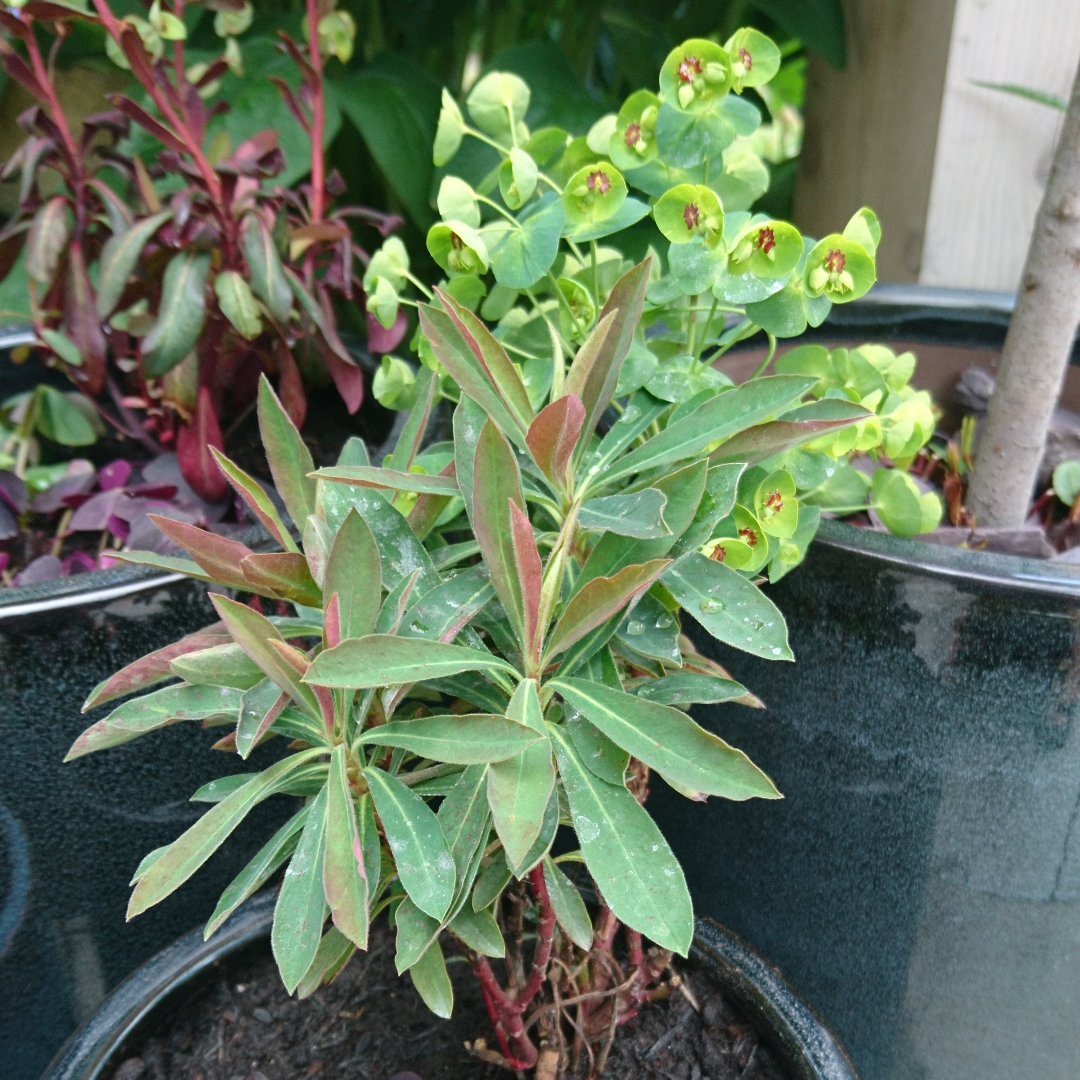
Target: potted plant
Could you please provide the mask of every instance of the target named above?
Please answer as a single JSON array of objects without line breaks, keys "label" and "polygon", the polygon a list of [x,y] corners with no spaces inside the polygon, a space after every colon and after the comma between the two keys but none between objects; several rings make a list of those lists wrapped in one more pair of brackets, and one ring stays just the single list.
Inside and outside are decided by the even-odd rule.
[{"label": "potted plant", "polygon": [[[478,975],[499,1046],[482,1052],[504,1066],[558,1076],[587,1048],[603,1056],[618,1023],[664,989],[667,961],[690,948],[694,924],[681,870],[643,807],[651,769],[685,797],[776,798],[773,783],[742,755],[685,715],[692,702],[758,701],[679,633],[692,625],[765,660],[790,659],[783,618],[757,587],[763,573],[778,581],[800,560],[820,518],[787,469],[758,467],[798,449],[831,462],[893,434],[895,400],[873,410],[835,393],[807,402],[817,375],[758,376],[737,387],[699,358],[767,324],[771,343],[871,286],[877,219],[862,210],[841,235],[814,244],[783,223],[724,209],[706,180],[710,155],[735,139],[730,94],[770,78],[779,56],[767,37],[742,30],[724,47],[693,40],[674,50],[661,76],[662,98],[641,92],[606,130],[605,146],[625,145],[668,184],[653,206],[628,197],[622,170],[587,141],[549,132],[556,175],[542,174],[530,149],[546,144],[522,125],[528,92],[521,80],[498,72],[477,83],[467,105],[475,130],[447,97],[435,154],[444,158],[468,132],[498,148],[501,203],[450,177],[439,190],[443,219],[427,240],[449,277],[419,305],[419,374],[391,358],[381,370],[413,404],[396,446],[380,466],[356,461],[318,470],[267,381],[260,386],[260,422],[270,469],[297,536],[249,476],[217,452],[214,459],[284,551],[261,553],[177,521],[155,520],[192,560],[125,554],[256,598],[249,604],[213,593],[223,645],[192,637],[121,672],[97,691],[90,705],[179,676],[183,681],[126,702],[90,727],[70,749],[74,759],[186,718],[233,729],[217,744],[247,757],[263,741],[286,735],[295,751],[261,772],[241,772],[198,793],[216,805],[173,844],[150,853],[137,870],[129,916],[150,909],[184,883],[269,794],[303,795],[305,802],[222,896],[207,936],[287,862],[271,939],[286,989],[312,992],[366,944],[372,919],[388,909],[397,935],[397,963],[437,1014],[452,1008],[442,943],[455,941]],[[655,272],[651,256],[631,267],[596,243],[649,215],[674,236],[666,270]],[[392,247],[374,255],[365,280],[370,309],[389,323],[407,299]],[[670,123],[700,148],[698,162],[672,166],[647,144]],[[595,925],[562,865],[583,862],[600,899]],[[452,439],[424,446],[437,397],[453,399]],[[494,335],[476,314],[491,265],[503,314]],[[582,971],[583,1001],[550,960],[556,944]],[[536,945],[524,955],[509,921],[526,909],[536,925]],[[688,284],[720,272],[723,294],[688,302]],[[615,988],[605,973],[614,948],[636,975]],[[559,823],[574,830],[578,850],[549,855]],[[574,1034],[558,1004],[572,997],[588,1022]],[[875,355],[903,398],[905,363]],[[659,335],[663,360],[642,344],[642,310]],[[521,1018],[533,1002],[549,1017],[534,1035]],[[917,449],[930,433],[910,424],[902,445]],[[511,983],[503,985],[490,960],[507,957]],[[485,227],[478,203],[490,206],[500,220]],[[297,614],[266,615],[289,602]],[[739,188],[726,169],[715,182]]]}]

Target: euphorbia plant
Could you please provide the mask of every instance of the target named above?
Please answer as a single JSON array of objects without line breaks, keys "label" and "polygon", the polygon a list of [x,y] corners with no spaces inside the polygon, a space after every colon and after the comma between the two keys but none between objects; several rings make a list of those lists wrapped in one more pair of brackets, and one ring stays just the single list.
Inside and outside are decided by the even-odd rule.
[{"label": "euphorbia plant", "polygon": [[[453,1007],[443,950],[452,942],[477,972],[499,1048],[476,1042],[474,1054],[545,1077],[602,1068],[614,1031],[644,1003],[670,992],[672,954],[686,955],[693,933],[692,907],[681,868],[643,805],[656,776],[688,798],[778,798],[776,786],[747,757],[686,715],[692,703],[761,703],[697,648],[689,635],[705,634],[767,660],[792,660],[783,616],[758,587],[760,568],[793,564],[817,520],[817,507],[800,507],[790,474],[764,465],[798,444],[866,422],[873,414],[846,399],[807,400],[819,375],[765,376],[676,406],[639,389],[605,422],[644,306],[651,266],[648,258],[616,281],[594,327],[536,404],[507,352],[479,320],[444,291],[420,310],[421,324],[442,367],[461,389],[450,442],[423,446],[437,381],[426,368],[398,444],[384,466],[370,465],[360,443],[348,445],[338,467],[318,470],[266,379],[260,387],[260,422],[267,456],[293,531],[253,480],[216,451],[216,462],[283,550],[263,553],[170,519],[158,524],[192,559],[124,555],[210,582],[219,622],[129,666],[93,691],[87,708],[177,676],[181,681],[128,700],[81,735],[68,754],[73,759],[183,719],[229,729],[216,746],[247,758],[255,746],[276,737],[283,753],[270,767],[213,781],[193,797],[215,805],[175,842],[148,855],[136,871],[129,918],[156,904],[193,875],[258,802],[278,793],[306,799],[226,891],[207,925],[207,936],[286,863],[271,940],[285,986],[305,996],[332,977],[368,939],[372,919],[387,911],[397,931],[397,964],[439,1016]],[[598,907],[591,917],[577,886],[592,880]],[[551,849],[560,825],[574,838],[556,858]],[[535,931],[531,949],[523,945],[525,924]]]},{"label": "euphorbia plant", "polygon": [[[251,22],[253,6],[243,0],[206,0],[225,50],[211,62],[187,63],[184,0],[154,1],[146,16],[116,17],[107,0],[31,0],[0,11],[0,25],[10,39],[0,43],[3,67],[37,102],[19,120],[30,136],[6,166],[6,175],[22,170],[21,210],[0,234],[0,270],[6,273],[24,249],[37,347],[49,365],[66,373],[106,421],[152,454],[176,450],[185,479],[205,500],[219,500],[228,490],[208,451],[222,445],[222,410],[263,372],[274,374],[283,401],[296,422],[302,422],[307,405],[299,365],[326,367],[352,412],[364,394],[361,371],[338,335],[331,297],[354,298],[354,268],[368,257],[353,241],[347,221],[357,215],[387,235],[401,219],[356,207],[332,208],[341,180],[325,171],[323,139],[325,119],[324,58],[351,52],[351,20],[334,11],[333,0],[307,2],[308,47],[281,34],[281,44],[300,72],[299,90],[274,80],[311,144],[309,180],[290,191],[270,183],[285,165],[275,129],[260,131],[236,147],[207,138],[208,123],[229,106],[217,96],[222,74],[242,63],[235,36]],[[54,75],[56,56],[76,19],[104,28],[110,58],[129,69],[142,95],[114,95],[111,110],[89,118],[75,131],[60,106]],[[144,163],[125,140],[132,122],[160,147],[155,161]],[[44,194],[39,182],[45,170],[63,182],[56,194]],[[49,32],[54,42],[46,55],[41,43]]]}]

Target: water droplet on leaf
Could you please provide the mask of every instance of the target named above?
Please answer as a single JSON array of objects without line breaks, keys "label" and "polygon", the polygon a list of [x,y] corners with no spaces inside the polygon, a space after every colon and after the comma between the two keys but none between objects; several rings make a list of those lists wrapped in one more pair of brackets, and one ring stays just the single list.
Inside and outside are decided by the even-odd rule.
[{"label": "water droplet on leaf", "polygon": [[701,602],[700,609],[705,614],[716,613],[725,610],[725,605],[722,601],[714,599],[706,599]]},{"label": "water droplet on leaf", "polygon": [[629,636],[639,636],[644,632],[645,628],[643,623],[638,620],[631,620],[627,625],[626,631]]}]

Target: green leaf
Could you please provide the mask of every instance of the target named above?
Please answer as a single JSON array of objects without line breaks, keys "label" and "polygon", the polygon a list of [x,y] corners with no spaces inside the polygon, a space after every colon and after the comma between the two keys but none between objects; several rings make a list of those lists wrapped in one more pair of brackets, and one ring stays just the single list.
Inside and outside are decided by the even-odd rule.
[{"label": "green leaf", "polygon": [[369,526],[356,510],[351,509],[334,538],[325,569],[323,594],[329,603],[331,597],[337,595],[338,640],[364,637],[372,632],[382,599],[381,564],[378,546]]},{"label": "green leaf", "polygon": [[506,287],[516,289],[529,288],[544,276],[555,261],[565,220],[564,209],[558,197],[552,192],[548,192],[539,200],[528,205],[518,218],[518,228],[501,221],[491,225],[484,235],[488,240],[491,267],[497,282]]},{"label": "green leaf", "polygon": [[236,732],[236,744],[239,755],[246,760],[254,747],[270,728],[290,699],[288,695],[283,695],[280,689],[272,680],[265,678],[243,694]]},{"label": "green leaf", "polygon": [[504,717],[487,714],[470,714],[461,716],[437,715],[406,721],[394,721],[369,729],[357,739],[358,744],[402,747],[424,758],[455,764],[471,765],[502,761],[519,754],[543,736]]},{"label": "green leaf", "polygon": [[559,824],[559,794],[557,788],[552,793],[547,805],[539,833],[528,852],[518,866],[510,868],[514,876],[521,880],[534,868],[551,849]]},{"label": "green leaf", "polygon": [[473,892],[472,905],[474,911],[479,911],[488,908],[502,892],[513,876],[504,857],[497,851],[492,861],[480,874]]},{"label": "green leaf", "polygon": [[424,801],[396,778],[377,768],[368,768],[363,772],[385,831],[386,839],[394,856],[397,873],[406,892],[421,911],[438,920],[446,914],[454,897],[456,877],[455,865],[437,818]]},{"label": "green leaf", "polygon": [[453,421],[455,464],[455,475],[465,506],[466,513],[471,523],[473,511],[474,474],[474,460],[479,437],[487,418],[485,409],[463,393],[459,404],[454,412]]},{"label": "green leaf", "polygon": [[274,791],[278,783],[296,769],[324,752],[317,747],[286,758],[259,774],[223,801],[214,806],[172,844],[168,849],[140,879],[129,902],[127,918],[131,919],[164,899],[193,875],[233,831],[256,804]]},{"label": "green leaf", "polygon": [[265,305],[276,321],[283,326],[287,326],[292,306],[292,291],[285,276],[275,242],[270,232],[257,214],[249,213],[244,217],[240,232],[241,245],[250,276],[250,285],[254,293]]},{"label": "green leaf", "polygon": [[483,909],[478,912],[472,910],[471,905],[465,904],[449,924],[449,930],[462,940],[467,947],[479,954],[495,958],[505,957],[505,944],[499,926],[489,909]]},{"label": "green leaf", "polygon": [[583,716],[579,711],[571,706],[567,709],[565,726],[582,761],[591,772],[606,783],[625,788],[625,776],[629,761],[629,753],[617,745]]},{"label": "green leaf", "polygon": [[533,730],[546,737],[546,730],[544,726],[543,712],[538,691],[536,679],[524,679],[519,684],[505,710],[505,715],[510,719]]},{"label": "green leaf", "polygon": [[40,332],[41,338],[63,362],[73,367],[78,367],[82,365],[82,356],[77,345],[65,334],[58,329],[43,328]]},{"label": "green leaf", "polygon": [[617,638],[637,654],[670,665],[682,665],[678,642],[679,626],[674,616],[656,599],[647,592],[627,614],[616,631]]},{"label": "green leaf", "polygon": [[430,1010],[436,1015],[449,1020],[453,1009],[453,991],[446,969],[445,960],[438,940],[432,942],[419,961],[409,969],[415,988]]},{"label": "green leaf", "polygon": [[214,583],[216,579],[212,576],[202,571],[198,564],[190,560],[143,551],[134,551],[130,552],[116,552],[112,557],[120,561],[134,565],[146,566],[170,573],[179,573],[200,581]]},{"label": "green leaf", "polygon": [[316,481],[309,475],[315,470],[310,452],[273,390],[264,373],[260,378],[258,398],[258,418],[263,445],[276,488],[294,524],[302,531],[308,516],[316,512]]},{"label": "green leaf", "polygon": [[327,785],[325,851],[322,875],[325,898],[330,907],[332,919],[337,929],[359,948],[367,949],[369,896],[379,884],[368,881],[358,829],[357,814],[347,774],[345,746],[338,744],[332,752]]},{"label": "green leaf", "polygon": [[743,697],[747,692],[744,686],[732,680],[690,672],[679,672],[659,678],[647,680],[635,689],[634,693],[642,699],[667,705],[687,705],[693,703],[718,703]]},{"label": "green leaf", "polygon": [[458,900],[477,851],[484,846],[491,828],[486,796],[487,765],[471,765],[461,773],[440,806],[437,817],[455,864],[458,878]]},{"label": "green leaf", "polygon": [[310,608],[320,608],[322,604],[322,594],[314,580],[305,557],[298,552],[270,552],[250,555],[241,560],[241,567],[245,577],[253,588],[270,592],[279,597]]},{"label": "green leaf", "polygon": [[275,908],[271,938],[272,950],[284,985],[290,995],[313,963],[321,938],[327,907],[323,883],[324,847],[326,829],[327,791],[325,785],[312,804],[295,852],[288,866]]},{"label": "green leaf", "polygon": [[204,940],[208,940],[240,905],[256,893],[294,852],[310,809],[309,805],[303,807],[284,824],[259,851],[223,892],[204,930]]},{"label": "green leaf", "polygon": [[794,660],[788,643],[786,625],[779,610],[758,588],[736,571],[697,552],[692,552],[675,562],[664,575],[663,583],[689,614],[717,639],[738,649],[766,659]]},{"label": "green leaf", "polygon": [[242,274],[236,271],[224,270],[219,272],[215,278],[214,287],[221,311],[239,334],[249,341],[259,336],[263,328],[259,308],[252,291]]},{"label": "green leaf", "polygon": [[[541,831],[545,812],[554,786],[555,772],[550,744],[545,735],[515,756],[491,765],[488,771],[487,793],[495,827],[506,853],[507,861],[516,872],[521,866]],[[535,735],[531,728],[518,727]]]},{"label": "green leaf", "polygon": [[321,653],[313,662],[305,679],[317,685],[358,689],[430,680],[469,671],[516,672],[509,664],[494,655],[471,648],[419,638],[409,638],[386,634],[373,634],[362,638],[343,641],[339,646]]},{"label": "green leaf", "polygon": [[482,609],[494,593],[486,567],[479,565],[463,570],[428,592],[408,610],[401,624],[400,635],[407,637],[422,637],[445,642],[452,641],[475,614]]},{"label": "green leaf", "polygon": [[239,690],[210,685],[194,686],[179,685],[167,687],[126,702],[82,733],[73,744],[64,760],[69,761],[95,751],[122,744],[163,726],[183,720],[204,720],[225,715],[238,715],[242,696]]},{"label": "green leaf", "polygon": [[276,540],[288,551],[295,552],[300,551],[281,519],[276,507],[261,485],[229,459],[215,447],[210,447],[210,453],[230,484]]},{"label": "green leaf", "polygon": [[695,456],[709,446],[764,420],[771,415],[785,410],[800,399],[814,384],[816,380],[798,376],[770,376],[754,380],[715,396],[618,461],[604,476],[605,481]]},{"label": "green leaf", "polygon": [[646,488],[636,492],[590,499],[583,504],[578,516],[578,524],[583,528],[605,530],[621,535],[644,539],[652,539],[672,535],[662,517],[667,500],[665,495],[656,488]]},{"label": "green leaf", "polygon": [[620,921],[646,935],[657,944],[685,956],[692,941],[694,928],[692,905],[681,868],[654,822],[629,791],[598,779],[583,765],[564,728],[548,725],[580,846],[587,866],[605,902]]},{"label": "green leaf", "polygon": [[438,378],[432,370],[422,366],[416,378],[415,387],[416,400],[411,408],[387,465],[389,469],[401,473],[409,473],[425,436],[439,383]]},{"label": "green leaf", "polygon": [[160,377],[181,362],[195,346],[202,329],[206,303],[205,288],[210,266],[210,255],[191,251],[175,255],[166,268],[162,285],[162,295],[157,321],[142,341],[143,370],[148,377]]},{"label": "green leaf", "polygon": [[164,210],[138,222],[124,232],[112,235],[103,247],[99,262],[96,307],[99,316],[104,320],[112,313],[120,299],[145,245],[161,225],[172,217],[172,210]]},{"label": "green leaf", "polygon": [[303,1000],[310,996],[323,985],[330,982],[355,952],[356,946],[334,926],[330,926],[321,939],[313,960],[296,989],[298,999]]},{"label": "green leaf", "polygon": [[592,921],[579,891],[553,861],[549,856],[544,858],[544,877],[553,911],[560,927],[579,948],[589,950],[592,944],[593,932]]},{"label": "green leaf", "polygon": [[43,384],[37,388],[38,402],[37,429],[48,438],[64,446],[88,446],[96,442],[97,434],[86,415],[69,395],[53,387]]},{"label": "green leaf", "polygon": [[996,83],[979,80],[970,80],[975,85],[1003,92],[1042,104],[1063,112],[1067,111],[1068,103],[1065,99],[1055,94],[1024,86],[1006,83]]},{"label": "green leaf", "polygon": [[381,490],[453,495],[460,494],[455,478],[419,473],[399,472],[392,469],[366,466],[350,466],[346,467],[331,467],[317,470],[314,475],[321,480]]},{"label": "green leaf", "polygon": [[570,241],[579,244],[604,238],[615,234],[636,224],[649,214],[650,209],[649,204],[628,196],[620,205],[614,215],[599,222],[585,223],[563,228],[563,235]]},{"label": "green leaf", "polygon": [[771,798],[780,797],[774,785],[747,757],[695,723],[682,711],[593,682],[570,678],[556,678],[547,684],[618,745],[665,777],[688,789],[739,801],[754,797]]},{"label": "green leaf", "polygon": [[396,942],[395,966],[399,975],[419,961],[440,931],[440,922],[420,910],[410,898],[406,897],[398,907],[395,914]]},{"label": "green leaf", "polygon": [[61,256],[68,244],[70,233],[69,213],[67,199],[59,194],[50,199],[35,213],[27,236],[25,252],[25,266],[28,277],[46,287],[52,282]]},{"label": "green leaf", "polygon": [[170,663],[171,673],[192,684],[201,686],[230,687],[244,691],[253,687],[263,680],[263,672],[247,655],[240,646],[234,643],[228,643],[176,657]]}]

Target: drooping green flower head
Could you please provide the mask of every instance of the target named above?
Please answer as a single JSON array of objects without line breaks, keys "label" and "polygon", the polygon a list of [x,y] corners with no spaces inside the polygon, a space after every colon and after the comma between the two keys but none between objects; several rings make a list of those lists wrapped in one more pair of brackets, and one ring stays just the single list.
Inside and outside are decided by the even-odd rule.
[{"label": "drooping green flower head", "polygon": [[515,147],[509,151],[509,155],[500,168],[498,174],[500,193],[507,207],[513,210],[517,210],[532,197],[537,185],[538,173],[536,162],[525,150]]},{"label": "drooping green flower head", "polygon": [[736,275],[751,273],[758,277],[771,278],[784,277],[795,268],[803,252],[802,237],[795,227],[785,222],[771,220],[751,225],[738,236],[732,246],[728,268],[729,273]]},{"label": "drooping green flower head", "polygon": [[507,72],[491,72],[478,81],[466,100],[470,117],[481,130],[495,138],[509,135],[512,128],[516,131],[523,121],[530,102],[530,88],[518,75]]},{"label": "drooping green flower head", "polygon": [[725,45],[731,64],[732,89],[740,94],[744,88],[762,85],[770,81],[779,70],[781,59],[780,51],[771,39],[753,28],[743,28],[736,32]]},{"label": "drooping green flower head", "polygon": [[627,196],[626,182],[619,170],[609,163],[598,162],[578,169],[567,182],[562,197],[562,206],[568,221],[576,225],[598,223],[609,219],[617,212]]},{"label": "drooping green flower head", "polygon": [[427,250],[444,271],[465,274],[474,274],[486,272],[489,262],[487,246],[477,231],[462,221],[451,221],[434,224],[427,234]]},{"label": "drooping green flower head", "polygon": [[724,216],[719,199],[711,189],[703,185],[680,184],[666,192],[655,205],[653,212],[657,227],[672,244],[684,244],[700,236],[709,248],[714,248],[722,241]]},{"label": "drooping green flower head", "polygon": [[629,96],[619,111],[614,128],[609,140],[608,154],[619,169],[630,170],[646,164],[657,156],[655,128],[661,101],[655,94],[646,90],[639,90]]},{"label": "drooping green flower head", "polygon": [[731,65],[727,51],[716,43],[703,39],[689,39],[669,53],[660,71],[660,90],[663,100],[671,107],[685,112],[700,113],[707,111],[731,89],[732,79]]},{"label": "drooping green flower head", "polygon": [[442,92],[441,107],[436,135],[433,146],[433,163],[437,166],[446,165],[456,154],[462,141],[464,130],[464,119],[459,107],[450,93],[444,88]]},{"label": "drooping green flower head", "polygon": [[832,303],[844,303],[859,298],[867,292],[875,281],[875,268],[873,259],[860,244],[846,239],[841,234],[833,234],[820,241],[808,255],[804,272],[804,283],[808,294],[813,297],[826,296]]}]

